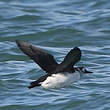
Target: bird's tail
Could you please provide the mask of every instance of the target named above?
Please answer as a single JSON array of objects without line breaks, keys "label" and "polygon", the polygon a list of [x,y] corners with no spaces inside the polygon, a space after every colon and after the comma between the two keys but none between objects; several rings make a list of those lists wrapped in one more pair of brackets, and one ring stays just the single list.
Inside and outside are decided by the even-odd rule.
[{"label": "bird's tail", "polygon": [[29,87],[28,88],[30,89],[36,86],[41,86],[41,81],[42,83],[45,79],[46,81],[46,78],[50,75],[47,74],[45,75],[40,77],[38,80],[31,82]]},{"label": "bird's tail", "polygon": [[36,86],[41,86],[41,84],[40,84],[36,81],[32,82],[31,82],[29,87],[28,88],[30,89]]}]

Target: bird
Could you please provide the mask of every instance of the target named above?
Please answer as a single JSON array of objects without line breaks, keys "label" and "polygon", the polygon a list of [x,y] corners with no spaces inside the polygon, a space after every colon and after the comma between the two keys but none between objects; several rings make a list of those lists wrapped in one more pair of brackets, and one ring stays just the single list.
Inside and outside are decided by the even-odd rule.
[{"label": "bird", "polygon": [[60,88],[68,86],[77,81],[80,79],[81,75],[89,73],[94,73],[90,71],[89,71],[84,67],[83,66],[79,67],[75,67],[75,64],[80,61],[81,57],[82,54],[80,49],[77,47],[72,48],[64,58],[62,62],[61,63],[57,63],[53,55],[50,54],[45,51],[44,50],[26,42],[21,40],[16,40],[16,43],[17,45],[24,54],[25,54],[36,63],[46,72],[46,74],[40,77],[36,80],[30,83],[30,85],[28,87],[29,89],[40,86],[43,88],[48,89],[56,88]]}]

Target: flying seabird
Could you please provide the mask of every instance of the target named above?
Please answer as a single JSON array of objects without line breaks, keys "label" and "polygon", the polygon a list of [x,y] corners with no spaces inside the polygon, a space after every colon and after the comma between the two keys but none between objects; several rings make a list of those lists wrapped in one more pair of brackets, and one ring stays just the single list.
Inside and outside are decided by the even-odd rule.
[{"label": "flying seabird", "polygon": [[38,86],[40,86],[47,89],[48,88],[55,88],[64,87],[69,85],[80,79],[81,75],[88,73],[93,73],[87,70],[83,67],[74,67],[75,64],[79,61],[80,61],[81,57],[81,50],[77,47],[74,48],[70,50],[68,54],[65,57],[63,61],[59,64],[56,61],[52,55],[44,51],[44,50],[34,46],[26,42],[20,40],[16,40],[16,42],[18,46],[23,52],[25,54],[28,56],[38,64],[41,68],[42,69],[46,72],[46,74],[42,76],[35,81],[31,82],[29,87],[27,88],[32,88]]}]

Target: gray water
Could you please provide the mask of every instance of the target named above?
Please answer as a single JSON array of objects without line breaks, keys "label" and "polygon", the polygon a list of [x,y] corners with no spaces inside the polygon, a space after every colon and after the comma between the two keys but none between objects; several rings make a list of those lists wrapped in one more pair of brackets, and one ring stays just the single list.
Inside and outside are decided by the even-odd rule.
[{"label": "gray water", "polygon": [[[110,110],[110,0],[73,0],[69,1],[65,0],[0,0],[0,110]],[[59,89],[46,90],[39,87],[34,88],[30,90],[27,87],[31,81],[35,80],[42,75],[45,74],[43,70],[19,50],[15,43],[16,39],[27,41],[44,49],[48,52],[52,54],[59,63],[62,61],[64,57],[71,48],[78,46],[82,51],[82,57],[81,61],[76,66],[85,66],[89,70],[93,71],[94,73],[90,75],[86,75],[82,77],[80,81],[77,82],[71,86]]]}]

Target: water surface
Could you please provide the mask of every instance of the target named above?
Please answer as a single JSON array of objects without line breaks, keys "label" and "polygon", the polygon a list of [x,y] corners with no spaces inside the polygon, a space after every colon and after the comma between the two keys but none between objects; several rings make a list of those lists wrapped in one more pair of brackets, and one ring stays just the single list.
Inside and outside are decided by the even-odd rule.
[{"label": "water surface", "polygon": [[[32,0],[28,1],[24,0],[21,1],[17,0],[10,0],[12,1],[5,0],[1,0],[0,3],[0,110],[48,110],[85,110],[110,110],[110,69],[109,65],[110,57],[110,9],[109,7],[110,1],[106,0],[88,0],[73,0],[75,1],[57,0]],[[46,50],[54,56],[56,60],[60,63],[69,50],[77,45],[82,51],[82,59],[77,65],[86,67],[90,70],[95,73],[91,75],[85,75],[81,80],[69,87],[60,89],[46,90],[39,87],[29,90],[27,87],[31,81],[35,80],[42,75],[45,74],[43,70],[19,50],[15,43],[16,39],[27,41],[42,48]]]}]

